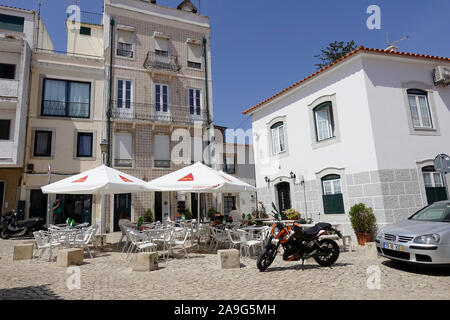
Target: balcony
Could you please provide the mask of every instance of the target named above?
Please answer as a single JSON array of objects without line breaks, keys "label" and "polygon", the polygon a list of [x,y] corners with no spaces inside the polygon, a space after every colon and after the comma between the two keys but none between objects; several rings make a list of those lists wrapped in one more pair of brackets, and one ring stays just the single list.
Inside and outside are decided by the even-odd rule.
[{"label": "balcony", "polygon": [[168,105],[165,107],[154,104],[132,103],[115,100],[113,102],[111,113],[111,117],[118,120],[145,121],[157,122],[171,124],[192,124],[200,121],[204,126],[206,123],[206,117],[204,112],[202,111],[200,115],[192,114],[191,115],[189,106],[182,106]]},{"label": "balcony", "polygon": [[144,63],[144,67],[150,71],[154,72],[171,73],[177,73],[181,68],[181,67],[178,61],[178,57],[170,55],[160,54],[153,52],[148,52]]},{"label": "balcony", "polygon": [[17,98],[18,96],[18,90],[19,82],[18,80],[4,79],[0,79],[0,97],[11,98]]}]

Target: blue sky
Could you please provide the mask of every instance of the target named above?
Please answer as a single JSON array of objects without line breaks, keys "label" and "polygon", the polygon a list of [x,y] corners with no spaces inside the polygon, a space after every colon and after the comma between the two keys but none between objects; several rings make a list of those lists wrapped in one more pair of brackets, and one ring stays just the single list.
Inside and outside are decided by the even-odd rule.
[{"label": "blue sky", "polygon": [[[320,1],[304,0],[201,0],[201,13],[210,17],[212,31],[211,38],[214,109],[215,123],[233,128],[239,126],[249,129],[251,122],[247,116],[241,115],[242,111],[314,72],[318,61],[315,56],[331,42],[356,40],[357,45],[385,49],[387,31],[392,42],[408,34],[408,39],[399,44],[400,51],[404,51],[450,57],[450,43],[448,33],[450,29],[450,0],[386,0],[343,0],[339,1],[325,0]],[[66,33],[64,25],[65,12],[68,5],[74,4],[75,0],[44,0],[41,13],[55,45],[55,49],[64,50]],[[366,12],[367,6],[377,4],[381,9],[381,30],[369,30],[366,26],[366,21],[369,16]],[[102,12],[102,0],[77,0],[82,11]],[[37,8],[40,0],[0,0],[1,4],[27,8]],[[183,0],[158,0],[158,4],[174,7]],[[193,0],[194,5],[198,5],[198,0]]]}]

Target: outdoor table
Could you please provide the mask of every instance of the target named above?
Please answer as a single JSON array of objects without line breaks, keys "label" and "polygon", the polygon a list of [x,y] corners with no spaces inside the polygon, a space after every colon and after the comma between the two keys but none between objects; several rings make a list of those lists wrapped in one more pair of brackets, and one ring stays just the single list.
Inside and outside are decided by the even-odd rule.
[{"label": "outdoor table", "polygon": [[253,239],[255,239],[259,233],[265,229],[265,227],[257,226],[246,226],[248,227],[239,228],[242,230],[247,231],[251,234]]}]

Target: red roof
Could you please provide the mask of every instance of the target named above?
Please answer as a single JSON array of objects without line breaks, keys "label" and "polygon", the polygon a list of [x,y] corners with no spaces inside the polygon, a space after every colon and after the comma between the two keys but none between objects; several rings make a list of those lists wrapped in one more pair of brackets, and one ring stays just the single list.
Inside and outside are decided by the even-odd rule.
[{"label": "red roof", "polygon": [[297,82],[285,89],[279,92],[265,100],[242,112],[244,115],[249,113],[260,107],[266,103],[270,101],[310,79],[325,71],[335,65],[359,52],[364,52],[377,53],[387,55],[393,55],[409,57],[422,58],[450,62],[450,58],[444,57],[434,56],[422,54],[417,54],[405,52],[401,52],[387,51],[379,49],[367,48],[361,45],[360,47],[356,49],[339,59],[335,61],[323,68],[317,71],[305,78]]}]

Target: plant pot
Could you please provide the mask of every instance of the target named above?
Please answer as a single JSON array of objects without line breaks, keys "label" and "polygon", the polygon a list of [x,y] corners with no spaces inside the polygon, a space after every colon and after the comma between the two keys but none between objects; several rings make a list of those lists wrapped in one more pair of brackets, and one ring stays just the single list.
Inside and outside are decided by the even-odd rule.
[{"label": "plant pot", "polygon": [[355,233],[357,238],[358,244],[359,245],[365,245],[366,242],[372,242],[373,240],[374,233],[365,234],[359,233]]}]

